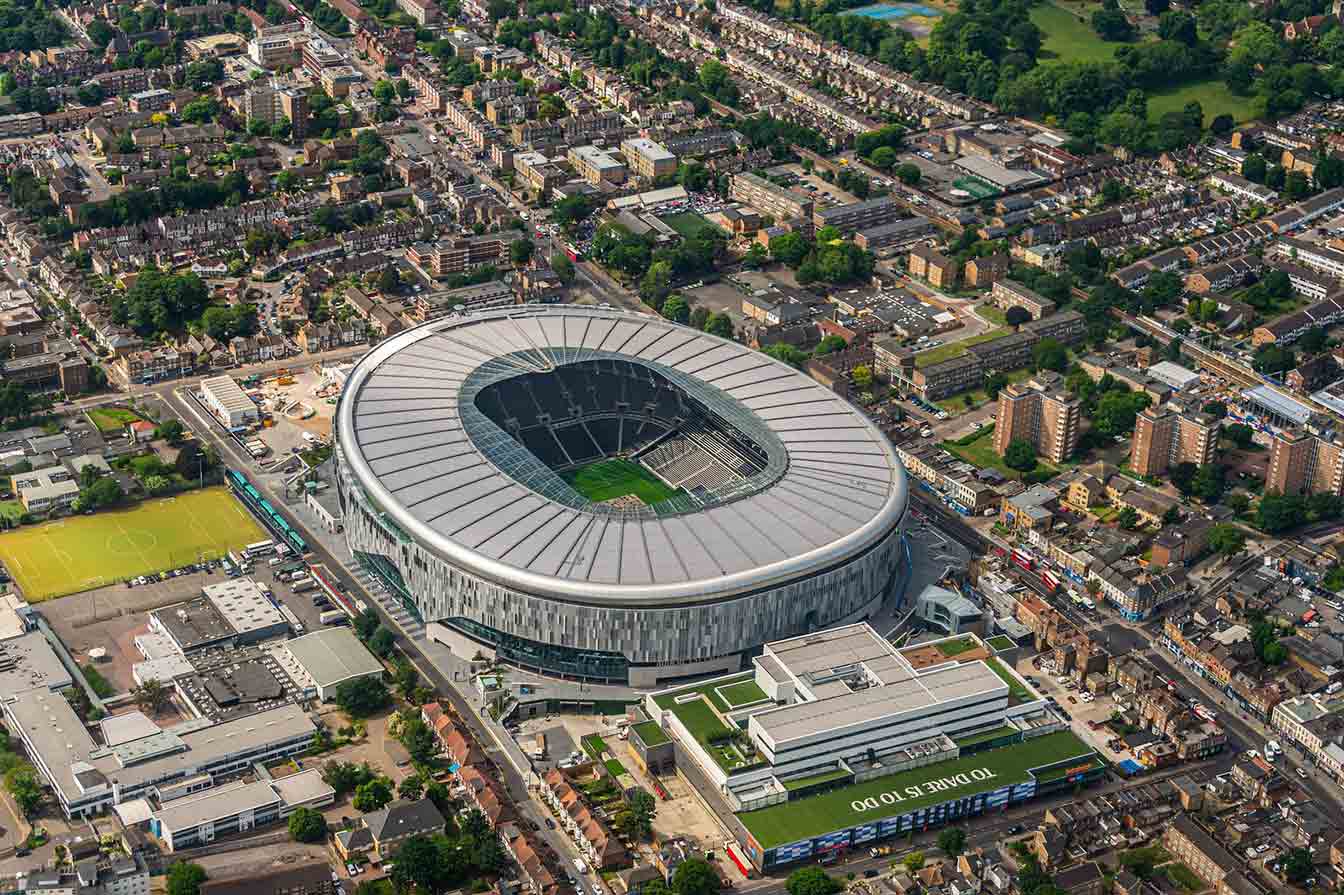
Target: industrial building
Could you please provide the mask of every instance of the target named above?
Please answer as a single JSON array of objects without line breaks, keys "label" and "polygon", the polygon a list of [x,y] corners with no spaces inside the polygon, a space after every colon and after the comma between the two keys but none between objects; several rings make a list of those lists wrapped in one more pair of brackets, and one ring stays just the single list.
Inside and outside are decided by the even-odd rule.
[{"label": "industrial building", "polygon": [[238,646],[283,636],[289,632],[288,622],[266,595],[260,584],[246,577],[205,586],[200,597],[150,612],[150,630],[165,634],[183,654],[197,649],[225,644]]},{"label": "industrial building", "polygon": [[304,690],[305,695],[314,695],[325,701],[331,701],[340,685],[350,681],[381,676],[384,667],[347,626],[319,630],[301,637],[283,642],[279,647],[282,665]]},{"label": "industrial building", "polygon": [[205,404],[225,426],[232,429],[255,425],[259,420],[259,412],[256,404],[230,376],[218,376],[205,379],[201,383],[201,398]]}]

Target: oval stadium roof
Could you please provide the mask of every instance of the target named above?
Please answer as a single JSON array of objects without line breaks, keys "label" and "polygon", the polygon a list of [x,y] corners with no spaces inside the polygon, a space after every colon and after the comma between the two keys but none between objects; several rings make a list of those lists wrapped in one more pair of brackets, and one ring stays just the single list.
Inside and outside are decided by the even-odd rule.
[{"label": "oval stadium roof", "polygon": [[[576,603],[641,606],[710,602],[794,579],[853,557],[880,541],[898,524],[907,504],[905,473],[884,435],[855,407],[793,368],[744,346],[643,314],[574,306],[525,306],[450,317],[402,333],[377,346],[354,369],[344,391],[336,421],[342,460],[376,506],[403,531],[454,565],[510,588]],[[760,466],[736,486],[718,486],[693,499],[628,508],[590,503],[475,406],[476,396],[493,383],[576,364],[609,361],[636,363],[681,389],[760,448]]]}]

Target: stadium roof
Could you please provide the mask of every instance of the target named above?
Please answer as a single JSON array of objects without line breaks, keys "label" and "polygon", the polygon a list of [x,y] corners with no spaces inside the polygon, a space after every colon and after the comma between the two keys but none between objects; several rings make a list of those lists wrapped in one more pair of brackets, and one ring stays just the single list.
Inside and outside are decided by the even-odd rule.
[{"label": "stadium roof", "polygon": [[[377,346],[358,364],[348,383],[336,420],[343,460],[385,519],[454,565],[526,592],[597,605],[650,605],[712,601],[794,579],[862,553],[889,535],[907,506],[906,476],[886,438],[859,410],[795,369],[744,346],[648,316],[615,310],[527,306],[449,317],[405,332]],[[620,512],[587,502],[483,414],[462,393],[476,394],[483,383],[597,359],[625,360],[651,368],[749,435],[769,456],[768,467],[731,495],[678,513]]]}]

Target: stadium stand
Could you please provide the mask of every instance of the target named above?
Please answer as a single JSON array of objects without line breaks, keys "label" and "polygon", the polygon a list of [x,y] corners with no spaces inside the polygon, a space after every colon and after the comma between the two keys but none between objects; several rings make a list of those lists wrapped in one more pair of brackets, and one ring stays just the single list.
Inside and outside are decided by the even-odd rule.
[{"label": "stadium stand", "polygon": [[758,472],[769,461],[764,450],[655,370],[623,360],[600,359],[565,365],[548,372],[526,373],[490,384],[476,395],[475,406],[552,469],[560,472],[611,457],[630,457],[643,464],[668,485],[706,496]]}]

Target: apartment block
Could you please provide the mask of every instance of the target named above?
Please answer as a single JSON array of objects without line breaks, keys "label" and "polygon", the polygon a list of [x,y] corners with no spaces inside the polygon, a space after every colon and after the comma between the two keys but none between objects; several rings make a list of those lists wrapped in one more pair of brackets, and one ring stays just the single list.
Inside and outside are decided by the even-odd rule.
[{"label": "apartment block", "polygon": [[646,138],[639,137],[625,140],[619,145],[631,171],[640,177],[651,180],[676,173],[678,159],[663,146]]},{"label": "apartment block", "polygon": [[1011,385],[1000,392],[995,433],[995,450],[1002,456],[1013,441],[1024,440],[1034,445],[1038,454],[1051,462],[1060,463],[1069,459],[1076,449],[1080,433],[1081,411],[1079,402],[1060,388],[1059,377],[1055,374],[1040,374],[1026,383]]},{"label": "apartment block", "polygon": [[751,172],[732,175],[730,189],[730,198],[751,206],[780,222],[793,219],[812,220],[814,204],[810,197],[779,186]]},{"label": "apartment block", "polygon": [[1344,494],[1344,446],[1320,436],[1294,429],[1275,433],[1272,437],[1271,452],[1265,486],[1265,491],[1286,494],[1306,494],[1323,493]]},{"label": "apartment block", "polygon": [[1209,415],[1168,408],[1148,407],[1137,416],[1131,444],[1131,467],[1141,476],[1161,476],[1170,468],[1186,462],[1201,466],[1212,463],[1221,422]]},{"label": "apartment block", "polygon": [[917,245],[911,249],[907,262],[908,269],[911,275],[926,279],[935,286],[951,285],[957,278],[957,268],[955,262],[946,256],[924,245]]},{"label": "apartment block", "polygon": [[627,165],[601,148],[591,145],[571,147],[567,157],[570,164],[578,174],[591,184],[597,185],[604,181],[613,184],[619,184],[624,182],[628,173]]},{"label": "apartment block", "polygon": [[995,305],[1005,311],[1013,307],[1019,307],[1027,311],[1033,320],[1038,320],[1052,313],[1056,307],[1056,303],[1022,284],[1011,279],[1001,279],[994,282],[991,292],[991,298]]},{"label": "apartment block", "polygon": [[816,228],[833,227],[845,234],[877,227],[896,221],[903,215],[903,207],[890,196],[886,196],[829,208],[814,210],[813,223]]}]

